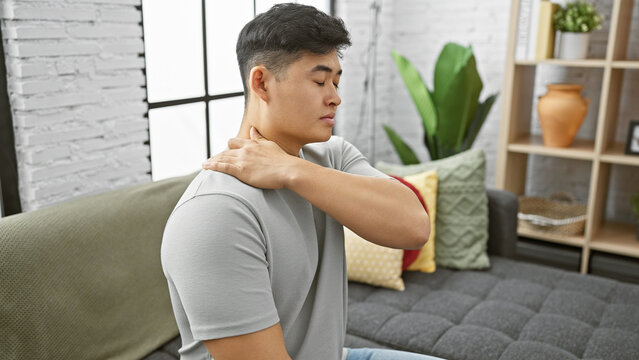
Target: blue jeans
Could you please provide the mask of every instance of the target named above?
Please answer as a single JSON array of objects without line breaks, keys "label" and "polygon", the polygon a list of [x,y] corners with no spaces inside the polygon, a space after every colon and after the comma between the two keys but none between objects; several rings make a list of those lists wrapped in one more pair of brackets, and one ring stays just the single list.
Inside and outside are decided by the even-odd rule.
[{"label": "blue jeans", "polygon": [[394,350],[365,348],[347,348],[343,349],[347,352],[346,360],[442,360],[441,358],[425,355]]}]

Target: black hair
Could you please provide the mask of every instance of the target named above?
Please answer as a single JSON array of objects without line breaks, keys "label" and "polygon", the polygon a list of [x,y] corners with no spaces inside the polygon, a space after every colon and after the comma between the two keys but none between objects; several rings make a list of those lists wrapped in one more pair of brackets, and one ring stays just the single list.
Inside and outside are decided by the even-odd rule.
[{"label": "black hair", "polygon": [[292,3],[275,4],[270,10],[257,16],[245,25],[239,35],[236,47],[237,57],[244,89],[245,107],[248,102],[248,91],[247,84],[251,69],[257,65],[263,65],[275,74],[276,81],[280,81],[288,66],[301,58],[305,51],[317,54],[326,54],[337,49],[338,57],[342,57],[341,50],[351,45],[350,34],[346,29],[343,20],[329,15],[311,6]]}]

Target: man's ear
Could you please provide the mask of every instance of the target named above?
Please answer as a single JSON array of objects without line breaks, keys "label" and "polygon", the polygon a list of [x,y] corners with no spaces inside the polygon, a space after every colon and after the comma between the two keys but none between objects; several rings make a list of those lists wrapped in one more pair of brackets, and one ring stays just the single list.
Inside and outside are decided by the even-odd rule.
[{"label": "man's ear", "polygon": [[251,91],[263,100],[263,101],[268,102],[269,98],[267,91],[267,82],[273,74],[265,67],[261,65],[259,65],[252,68],[250,73],[249,80],[249,84]]}]

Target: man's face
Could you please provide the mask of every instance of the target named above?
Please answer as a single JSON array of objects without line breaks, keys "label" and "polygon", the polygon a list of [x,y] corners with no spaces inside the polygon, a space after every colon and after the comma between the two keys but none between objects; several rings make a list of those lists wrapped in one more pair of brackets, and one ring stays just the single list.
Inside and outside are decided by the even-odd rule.
[{"label": "man's face", "polygon": [[341,69],[337,53],[334,51],[324,55],[305,53],[302,58],[290,65],[279,81],[272,79],[268,87],[269,99],[266,116],[268,120],[260,125],[264,128],[260,130],[264,136],[287,147],[291,146],[300,147],[308,143],[326,141],[330,138],[335,123],[334,118],[335,112],[341,100],[337,92],[337,85],[340,81]]}]

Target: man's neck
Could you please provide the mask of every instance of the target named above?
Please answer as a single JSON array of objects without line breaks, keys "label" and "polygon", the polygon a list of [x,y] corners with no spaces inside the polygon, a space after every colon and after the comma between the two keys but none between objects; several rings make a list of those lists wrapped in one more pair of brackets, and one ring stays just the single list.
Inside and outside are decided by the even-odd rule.
[{"label": "man's neck", "polygon": [[260,125],[264,122],[260,121],[265,115],[260,114],[249,106],[249,108],[245,112],[237,137],[245,139],[250,139],[250,129],[253,125],[263,137],[278,144],[284,151],[293,156],[298,157],[302,146],[293,144],[293,143],[279,137],[277,133],[272,133],[272,130]]}]

